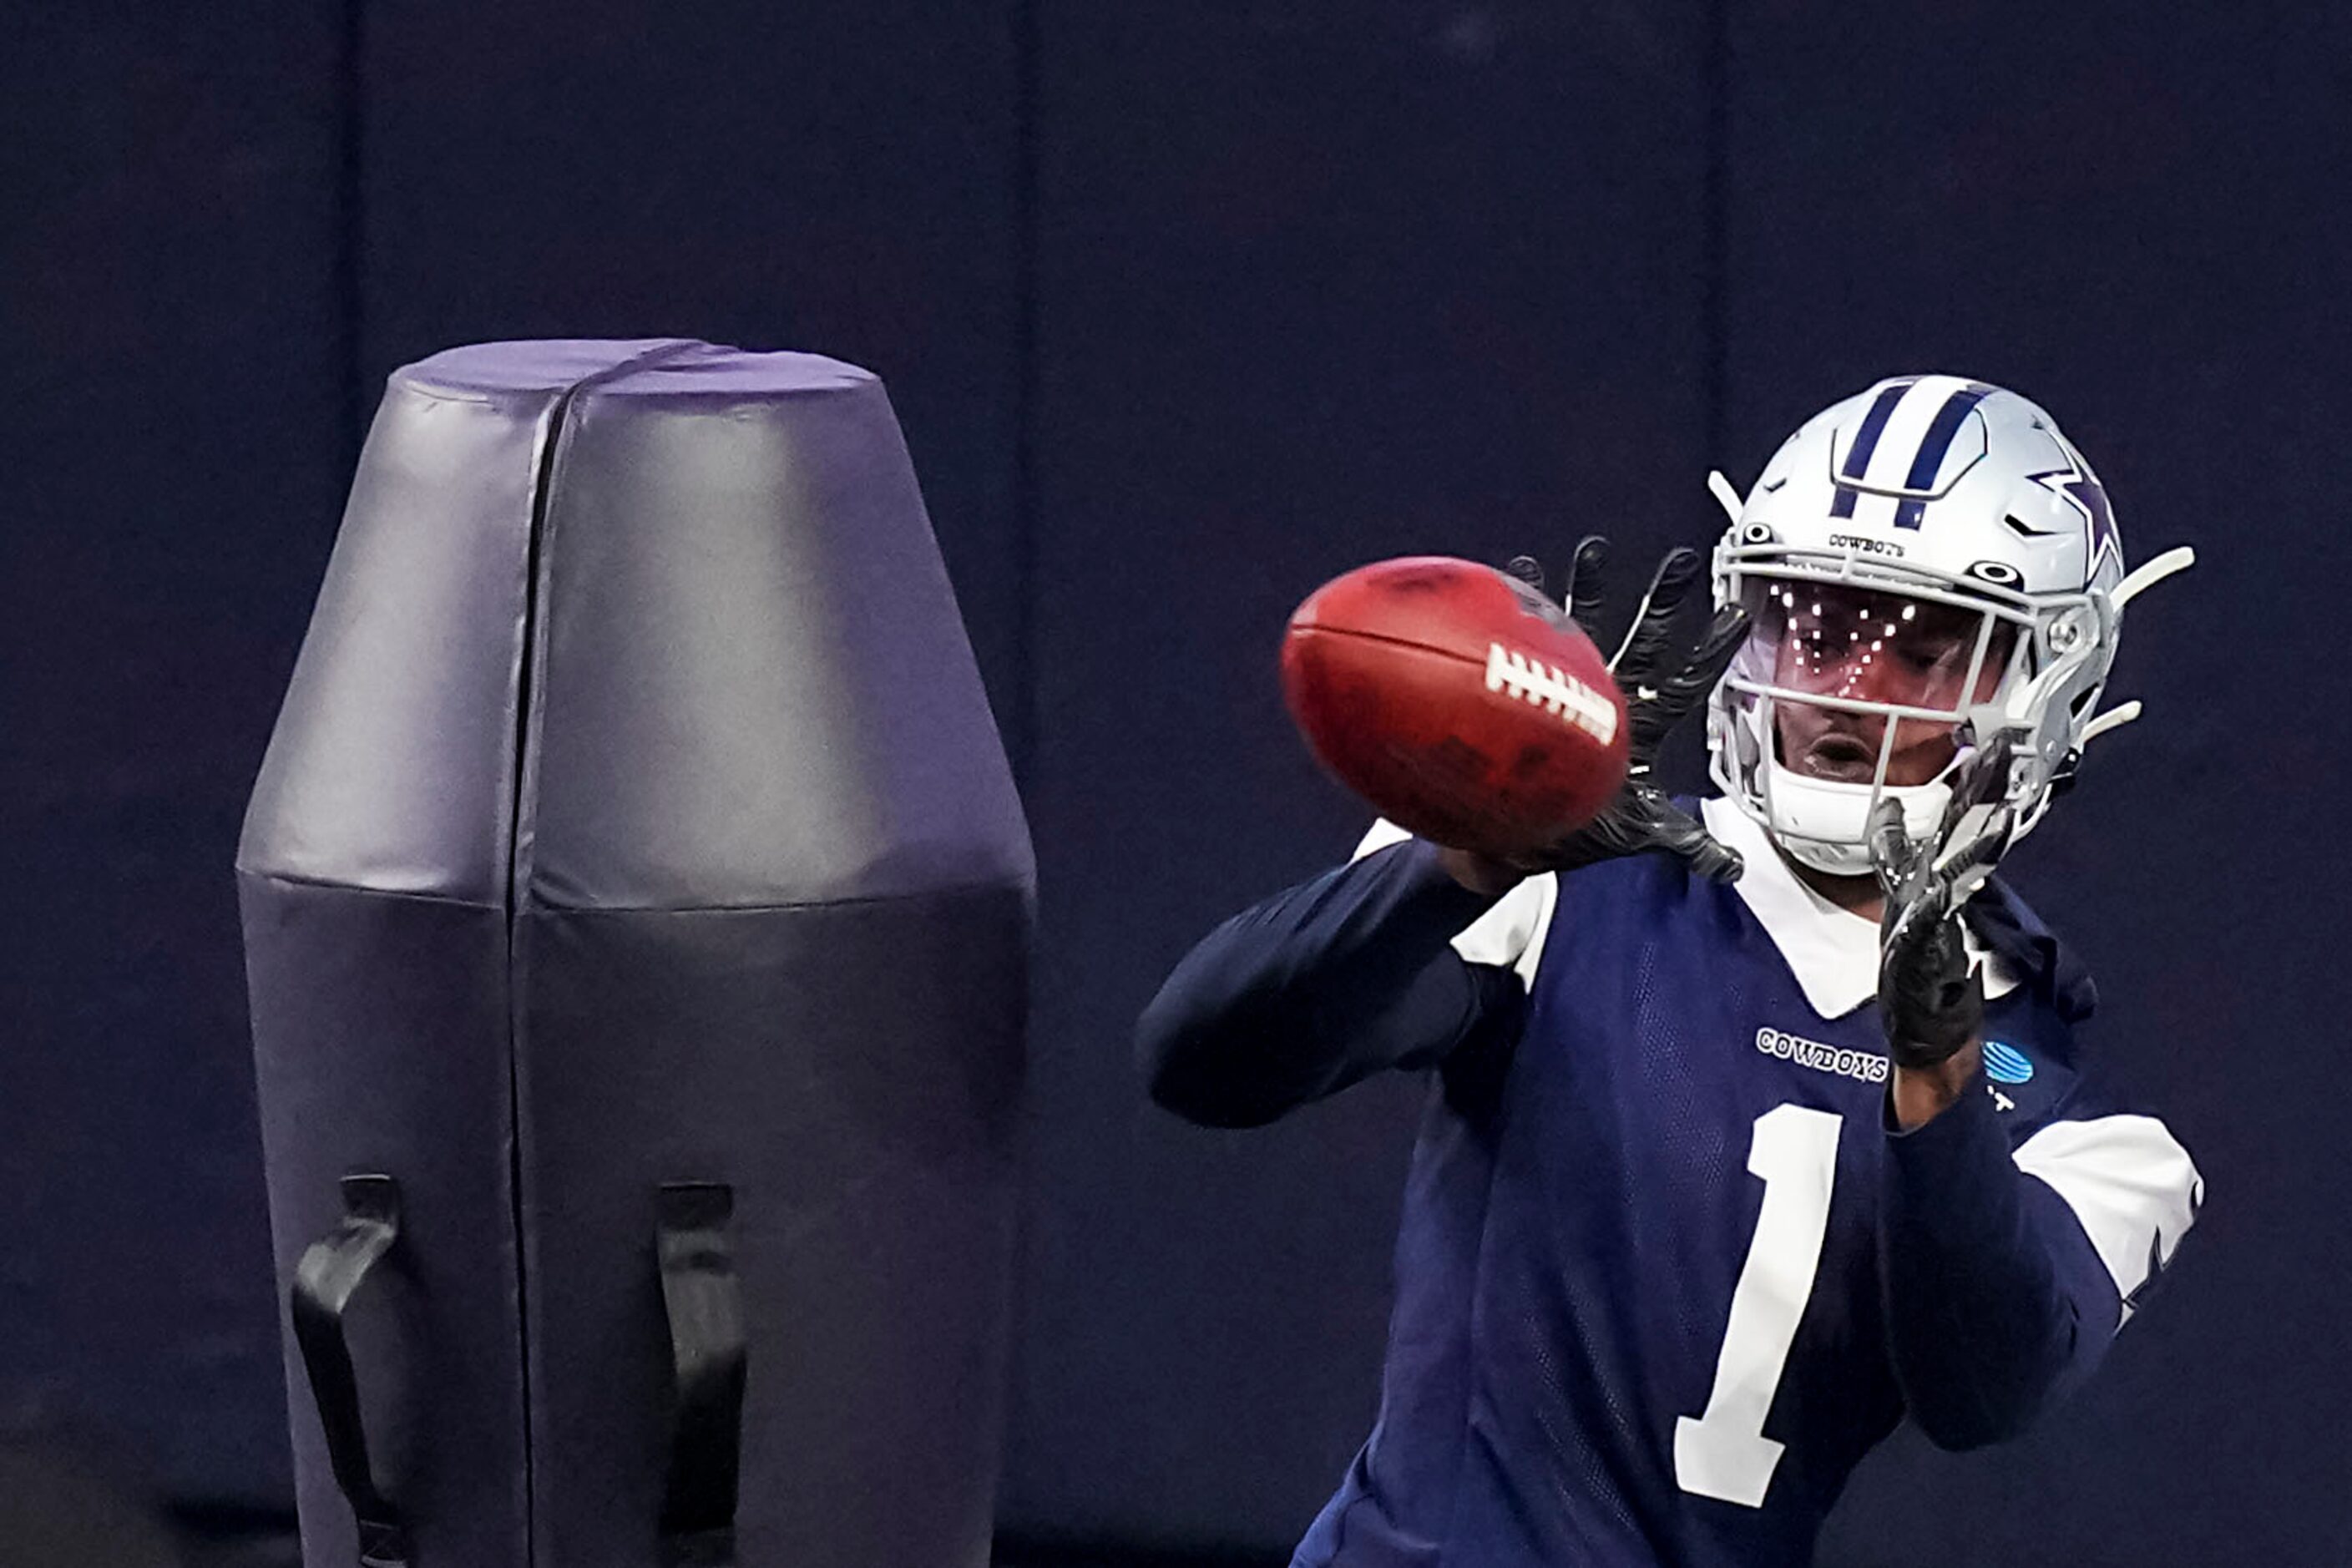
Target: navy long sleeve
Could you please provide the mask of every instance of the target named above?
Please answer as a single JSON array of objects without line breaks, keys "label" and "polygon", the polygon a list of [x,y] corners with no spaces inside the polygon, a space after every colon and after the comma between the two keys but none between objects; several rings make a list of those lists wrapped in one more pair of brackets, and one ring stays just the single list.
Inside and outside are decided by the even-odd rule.
[{"label": "navy long sleeve", "polygon": [[1524,1002],[1521,984],[1510,971],[1465,963],[1448,944],[1496,900],[1462,888],[1444,871],[1431,845],[1414,839],[1389,847],[1275,895],[1220,924],[1181,960],[1139,1020],[1139,1062],[1156,1102],[1199,1124],[1225,1127],[1258,1126],[1389,1067],[1433,1067],[1472,1035],[1507,1026]]},{"label": "navy long sleeve", "polygon": [[2118,1325],[2120,1297],[2081,1224],[2058,1194],[2015,1163],[2011,1140],[1979,1077],[1943,1112],[1908,1133],[1890,1131],[1880,1211],[1880,1244],[1890,1355],[1909,1415],[1932,1441],[1947,1448],[1972,1447],[2014,1436],[2095,1369]]}]

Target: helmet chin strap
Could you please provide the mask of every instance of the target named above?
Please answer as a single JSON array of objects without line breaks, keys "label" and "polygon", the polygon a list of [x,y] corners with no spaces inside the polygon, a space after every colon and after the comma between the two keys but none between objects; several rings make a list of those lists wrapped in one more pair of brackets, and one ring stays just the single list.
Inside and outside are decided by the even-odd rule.
[{"label": "helmet chin strap", "polygon": [[1874,872],[1868,840],[1868,816],[1876,797],[1900,801],[1906,832],[1916,840],[1934,834],[1950,800],[1950,785],[1940,779],[1925,784],[1874,786],[1816,779],[1792,771],[1772,757],[1763,760],[1769,811],[1768,833],[1777,846],[1798,863],[1832,876],[1865,876]]}]

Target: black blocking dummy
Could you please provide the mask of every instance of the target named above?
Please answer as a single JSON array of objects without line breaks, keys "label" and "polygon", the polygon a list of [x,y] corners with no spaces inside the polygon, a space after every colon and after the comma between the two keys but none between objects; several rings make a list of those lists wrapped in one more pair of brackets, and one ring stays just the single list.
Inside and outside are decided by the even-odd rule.
[{"label": "black blocking dummy", "polygon": [[836,361],[676,342],[485,344],[436,355],[392,377],[251,803],[237,860],[276,1258],[289,1299],[288,1370],[306,1563],[634,1568],[677,1563],[942,1568],[986,1563],[1006,1360],[1033,862],[1018,802],[892,411],[877,379]]}]

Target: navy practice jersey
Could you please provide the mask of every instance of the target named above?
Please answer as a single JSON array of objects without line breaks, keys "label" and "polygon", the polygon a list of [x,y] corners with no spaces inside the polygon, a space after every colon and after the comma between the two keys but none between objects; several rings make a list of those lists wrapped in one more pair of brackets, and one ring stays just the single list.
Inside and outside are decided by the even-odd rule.
[{"label": "navy practice jersey", "polygon": [[1889,1120],[1887,1058],[1874,997],[1874,927],[1811,896],[1728,803],[1708,802],[1709,827],[1748,857],[1739,889],[1696,880],[1654,854],[1528,881],[1501,908],[1451,883],[1423,843],[1394,843],[1226,922],[1181,963],[1145,1017],[1139,1038],[1157,1098],[1196,1121],[1255,1124],[1387,1067],[1433,1071],[1408,1183],[1395,1260],[1396,1300],[1376,1426],[1297,1552],[1296,1568],[1566,1568],[1585,1564],[1801,1564],[1852,1467],[1906,1414],[1943,1446],[1968,1447],[2011,1435],[2086,1374],[2189,1223],[2202,1190],[2189,1160],[2158,1121],[2106,1104],[2080,1077],[2072,1028],[2090,1006],[2089,980],[2011,892],[1994,882],[1970,906],[1971,944],[1989,957],[1984,1079],[1959,1103],[1908,1134]]}]

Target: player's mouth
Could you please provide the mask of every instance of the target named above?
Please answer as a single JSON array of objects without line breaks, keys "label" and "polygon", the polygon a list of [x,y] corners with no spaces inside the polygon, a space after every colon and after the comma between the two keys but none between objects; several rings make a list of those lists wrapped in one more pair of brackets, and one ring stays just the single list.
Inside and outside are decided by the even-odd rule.
[{"label": "player's mouth", "polygon": [[1877,749],[1851,735],[1833,733],[1816,738],[1802,751],[1798,766],[1807,775],[1832,782],[1868,783],[1876,774]]}]

